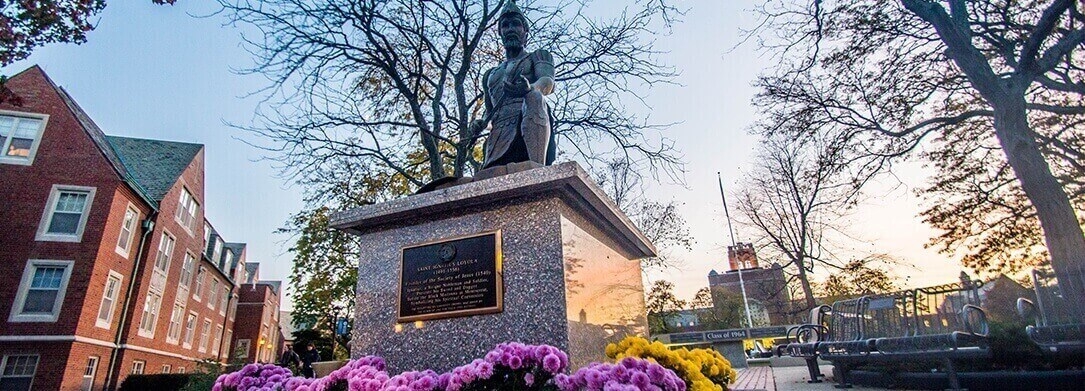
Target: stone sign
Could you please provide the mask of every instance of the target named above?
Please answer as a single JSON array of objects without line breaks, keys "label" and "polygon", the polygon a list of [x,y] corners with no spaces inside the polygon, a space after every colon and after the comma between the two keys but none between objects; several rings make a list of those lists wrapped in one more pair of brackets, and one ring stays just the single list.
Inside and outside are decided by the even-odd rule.
[{"label": "stone sign", "polygon": [[499,230],[476,235],[409,246],[402,249],[399,295],[398,322],[407,322],[502,312],[503,306],[503,295],[501,237]]},{"label": "stone sign", "polygon": [[739,340],[747,339],[747,333],[746,329],[732,329],[730,330],[720,330],[708,332],[705,333],[707,340],[712,341]]}]

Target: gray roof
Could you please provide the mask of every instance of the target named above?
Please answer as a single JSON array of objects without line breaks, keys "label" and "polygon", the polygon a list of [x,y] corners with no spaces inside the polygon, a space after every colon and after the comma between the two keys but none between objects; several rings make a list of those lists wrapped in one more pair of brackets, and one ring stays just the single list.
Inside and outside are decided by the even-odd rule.
[{"label": "gray roof", "polygon": [[262,280],[257,283],[262,284],[269,285],[277,295],[280,295],[280,293],[282,282],[279,280]]},{"label": "gray roof", "polygon": [[124,165],[121,159],[107,141],[107,137],[102,130],[66,91],[55,83],[37,64],[11,77],[13,78],[28,71],[35,70],[41,73],[44,78],[59,96],[76,119],[85,132],[123,181],[131,186],[136,193],[154,208],[158,207],[157,202],[148,196],[145,189],[134,179],[129,171]]},{"label": "gray roof", "polygon": [[231,243],[227,242],[224,246],[229,249],[234,253],[234,257],[231,265],[225,265],[230,270],[235,270],[237,266],[241,259],[241,255],[242,255],[246,247],[246,243]]},{"label": "gray roof", "polygon": [[111,136],[105,136],[137,184],[145,190],[150,198],[156,201],[160,201],[175,183],[183,171],[188,166],[203,147],[201,144]]}]

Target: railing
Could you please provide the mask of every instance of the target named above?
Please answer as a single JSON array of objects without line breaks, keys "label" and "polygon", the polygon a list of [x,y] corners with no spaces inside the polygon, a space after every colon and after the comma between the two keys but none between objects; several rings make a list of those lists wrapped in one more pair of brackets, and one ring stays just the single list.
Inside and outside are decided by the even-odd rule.
[{"label": "railing", "polygon": [[1018,300],[1018,310],[1025,318],[1035,318],[1035,324],[1029,326],[1026,330],[1030,338],[1037,344],[1052,353],[1075,352],[1085,351],[1085,303],[1078,302],[1075,298],[1081,298],[1085,289],[1085,274],[1080,269],[1057,275],[1049,265],[1032,270],[1032,281],[1034,285],[1035,303],[1023,298]]}]

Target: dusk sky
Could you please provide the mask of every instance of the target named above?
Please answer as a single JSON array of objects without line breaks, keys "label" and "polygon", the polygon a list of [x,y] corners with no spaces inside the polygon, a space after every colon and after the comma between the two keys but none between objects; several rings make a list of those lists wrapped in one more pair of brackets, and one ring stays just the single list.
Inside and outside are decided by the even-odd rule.
[{"label": "dusk sky", "polygon": [[[37,63],[74,97],[107,134],[198,143],[206,145],[206,216],[228,241],[248,243],[248,262],[261,262],[261,278],[287,280],[290,272],[289,237],[272,233],[302,207],[301,189],[280,178],[269,162],[259,160],[262,152],[240,141],[251,137],[225,123],[247,123],[252,117],[258,99],[244,96],[266,85],[260,76],[240,76],[235,70],[251,65],[251,57],[240,45],[240,30],[222,26],[222,16],[194,17],[215,11],[209,1],[181,0],[174,6],[155,6],[148,0],[111,1],[85,45],[51,45],[37,50],[29,59],[2,69],[7,76]],[[751,43],[729,50],[741,41],[740,28],[754,25],[749,1],[687,0],[676,3],[690,10],[669,36],[658,37],[659,49],[669,52],[660,58],[681,73],[676,86],[658,86],[648,92],[647,107],[629,107],[659,123],[679,123],[666,131],[666,136],[674,140],[687,161],[684,187],[665,180],[650,187],[649,195],[656,199],[678,201],[696,242],[692,251],[670,251],[683,266],[650,276],[676,282],[680,297],[690,298],[697,289],[706,286],[709,269],[726,270],[725,245],[730,244],[715,174],[721,171],[725,187],[734,188],[746,167],[750,166],[757,139],[746,132],[757,114],[750,101],[756,90],[750,85],[758,73],[772,65],[772,60],[758,54]],[[923,246],[934,233],[915,216],[922,208],[914,189],[924,184],[926,171],[916,164],[902,166],[896,178],[874,185],[848,222],[848,233],[859,240],[848,242],[844,251],[888,253],[907,263],[893,270],[902,286],[930,285],[954,281],[961,270],[960,264]],[[618,0],[608,0],[592,5],[603,10],[625,3]],[[815,271],[815,279],[825,278],[825,269]],[[739,228],[739,240],[749,236]],[[288,296],[283,307],[290,309]]]}]

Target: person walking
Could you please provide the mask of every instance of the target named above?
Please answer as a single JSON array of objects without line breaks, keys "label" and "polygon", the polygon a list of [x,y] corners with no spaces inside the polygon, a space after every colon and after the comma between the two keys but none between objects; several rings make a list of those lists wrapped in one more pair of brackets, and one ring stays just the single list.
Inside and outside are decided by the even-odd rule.
[{"label": "person walking", "polygon": [[320,360],[320,355],[316,350],[312,342],[308,342],[306,345],[306,350],[299,356],[302,364],[302,373],[304,377],[311,378],[315,377],[314,370],[312,364]]},{"label": "person walking", "polygon": [[281,367],[289,369],[295,371],[302,367],[302,363],[299,355],[293,350],[291,345],[285,345],[278,364]]}]

